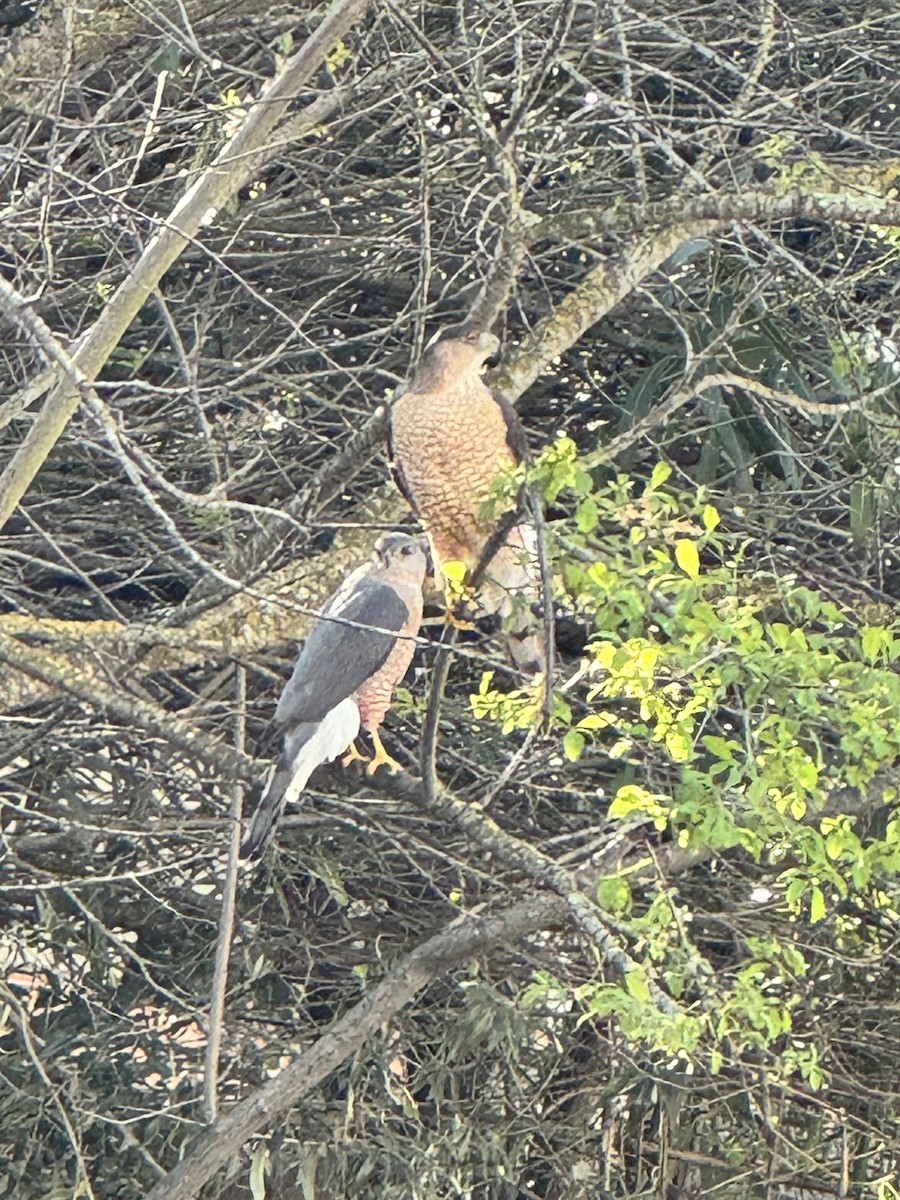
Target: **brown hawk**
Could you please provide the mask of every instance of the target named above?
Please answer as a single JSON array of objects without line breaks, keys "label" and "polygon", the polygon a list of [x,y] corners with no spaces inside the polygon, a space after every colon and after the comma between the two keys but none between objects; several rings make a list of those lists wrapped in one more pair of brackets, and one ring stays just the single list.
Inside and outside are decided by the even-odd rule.
[{"label": "brown hawk", "polygon": [[[390,413],[389,442],[398,484],[429,535],[438,583],[445,563],[462,562],[470,575],[475,572],[503,512],[487,513],[485,502],[499,473],[520,463],[527,455],[527,444],[511,404],[484,384],[481,374],[486,359],[496,352],[500,343],[493,333],[455,329],[444,330],[427,348],[407,390],[395,402]],[[505,625],[510,656],[518,668],[531,672],[543,669],[545,662],[543,639],[535,630],[538,621],[535,616],[541,595],[536,533],[533,526],[520,520],[510,530],[485,569],[478,590],[480,613],[498,615]]]},{"label": "brown hawk", "polygon": [[422,617],[424,580],[428,555],[420,539],[393,533],[379,539],[371,560],[350,574],[326,604],[308,636],[292,674],[279,700],[273,720],[284,736],[283,751],[258,806],[239,852],[242,859],[257,859],[262,855],[273,827],[286,803],[297,800],[314,769],[350,748],[352,757],[358,757],[352,747],[361,727],[370,733],[376,752],[367,769],[370,774],[382,764],[399,769],[382,744],[377,730],[390,707],[393,691],[410,666]]}]

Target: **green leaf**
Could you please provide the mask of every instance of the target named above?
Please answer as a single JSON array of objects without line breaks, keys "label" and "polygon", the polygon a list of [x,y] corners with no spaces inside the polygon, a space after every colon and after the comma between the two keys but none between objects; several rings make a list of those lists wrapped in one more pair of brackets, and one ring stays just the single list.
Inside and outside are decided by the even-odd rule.
[{"label": "green leaf", "polygon": [[706,735],[701,739],[703,744],[712,753],[725,762],[735,762],[735,751],[739,752],[743,749],[738,742],[714,735]]},{"label": "green leaf", "polygon": [[339,41],[331,52],[326,57],[325,62],[329,71],[334,72],[340,68],[347,60],[351,58],[351,52],[346,46],[343,41]]},{"label": "green leaf", "polygon": [[786,624],[779,622],[774,622],[768,629],[769,635],[774,644],[780,649],[786,649],[790,638],[790,629]]},{"label": "green leaf", "polygon": [[890,644],[890,632],[879,626],[868,626],[863,629],[861,639],[862,652],[865,658],[872,664],[876,661],[883,647]]},{"label": "green leaf", "polygon": [[819,771],[815,764],[811,761],[807,759],[795,763],[793,770],[795,780],[798,785],[808,791],[811,791],[816,788],[819,778]]},{"label": "green leaf", "polygon": [[572,763],[578,760],[584,748],[585,742],[584,736],[575,729],[570,729],[566,734],[563,741],[563,747],[566,758]]},{"label": "green leaf", "polygon": [[814,924],[822,920],[826,914],[825,898],[822,890],[819,886],[814,885],[811,891],[810,906],[810,921]]},{"label": "green leaf", "polygon": [[494,671],[484,671],[479,684],[478,694],[482,695],[486,695],[490,689],[494,674]]},{"label": "green leaf", "polygon": [[587,496],[578,505],[575,517],[577,526],[580,532],[588,533],[595,529],[598,523],[599,516],[597,503],[592,496]]},{"label": "green leaf", "polygon": [[628,993],[634,998],[642,1003],[649,1003],[651,998],[650,993],[649,983],[645,974],[642,970],[638,969],[627,972],[625,976],[625,983]]},{"label": "green leaf", "polygon": [[597,887],[597,899],[603,909],[618,914],[623,914],[631,908],[632,894],[628,882],[622,876],[610,876],[601,879]]},{"label": "green leaf", "polygon": [[653,491],[659,488],[668,480],[672,473],[672,467],[664,461],[660,461],[655,466],[651,475],[649,486],[648,490]]},{"label": "green leaf", "polygon": [[644,812],[655,817],[663,811],[657,797],[645,789],[635,784],[626,784],[619,788],[608,810],[608,815],[612,818],[625,817],[636,811]]},{"label": "green leaf", "polygon": [[587,496],[593,490],[593,479],[590,473],[584,470],[576,470],[574,478],[573,489],[578,496]]},{"label": "green leaf", "polygon": [[675,558],[678,565],[691,579],[699,577],[700,567],[699,554],[695,542],[688,539],[679,539],[675,544]]}]

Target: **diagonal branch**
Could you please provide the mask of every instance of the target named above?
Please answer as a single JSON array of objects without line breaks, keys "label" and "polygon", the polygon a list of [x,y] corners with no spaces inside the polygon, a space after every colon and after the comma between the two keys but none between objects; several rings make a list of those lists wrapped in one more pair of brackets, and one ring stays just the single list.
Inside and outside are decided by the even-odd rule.
[{"label": "diagonal branch", "polygon": [[572,347],[585,332],[631,293],[646,277],[654,272],[688,239],[712,232],[719,225],[715,220],[690,224],[681,223],[637,237],[613,256],[606,258],[591,270],[521,344],[514,359],[491,376],[490,383],[513,401],[529,388],[552,360]]},{"label": "diagonal branch", "polygon": [[624,238],[613,252],[604,249],[604,257],[522,343],[513,359],[492,376],[490,382],[513,401],[531,386],[551,361],[568,350],[593,325],[613,309],[688,240],[709,236],[729,223],[750,221],[765,224],[801,217],[835,223],[900,226],[900,200],[863,186],[851,176],[832,192],[821,187],[781,194],[764,190],[702,197],[676,207],[669,203],[608,210],[577,210],[548,217],[528,231],[531,243],[548,239],[587,243],[612,236]]},{"label": "diagonal branch", "polygon": [[256,781],[252,760],[232,749],[151,701],[128,695],[120,688],[111,686],[100,678],[100,672],[90,673],[75,667],[70,657],[39,647],[26,646],[0,631],[0,664],[29,677],[57,694],[69,695],[93,709],[103,708],[125,725],[143,729],[161,738],[190,757],[200,759],[251,783]]},{"label": "diagonal branch", "polygon": [[[92,328],[72,352],[72,359],[85,381],[93,381],[163,275],[215,214],[246,182],[275,149],[266,150],[278,123],[285,117],[289,105],[335,43],[366,14],[371,0],[341,0],[270,84],[232,138],[209,167],[192,184],[147,247],[131,273],[123,281]],[[26,437],[0,478],[0,528],[6,523],[79,405],[79,387],[68,377],[61,378],[53,388]]]},{"label": "diagonal branch", "polygon": [[[466,830],[477,843],[508,865],[521,872],[539,887],[556,893],[563,901],[576,925],[596,946],[606,962],[623,976],[638,969],[638,965],[620,944],[601,911],[584,890],[586,886],[595,886],[600,873],[591,876],[589,884],[525,841],[515,837],[500,827],[478,802],[465,802],[439,784],[428,787],[407,776],[395,776],[379,783],[389,793],[417,803],[436,816]],[[648,984],[652,1000],[662,1012],[673,1016],[682,1010],[650,977]],[[608,872],[613,866],[607,861],[602,868]]]},{"label": "diagonal branch", "polygon": [[562,922],[566,908],[556,897],[538,895],[493,915],[467,914],[412,951],[308,1049],[302,1052],[275,1078],[255,1091],[218,1119],[189,1149],[180,1163],[147,1194],[144,1200],[193,1200],[203,1186],[251,1135],[271,1126],[293,1105],[360,1049],[379,1028],[429,984],[470,957],[498,945],[511,944],[534,932]]}]

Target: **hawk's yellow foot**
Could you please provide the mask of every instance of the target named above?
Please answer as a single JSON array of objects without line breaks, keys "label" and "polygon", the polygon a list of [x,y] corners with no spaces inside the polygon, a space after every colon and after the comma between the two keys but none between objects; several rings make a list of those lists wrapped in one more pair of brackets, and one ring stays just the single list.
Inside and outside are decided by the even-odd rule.
[{"label": "hawk's yellow foot", "polygon": [[341,765],[345,767],[350,765],[352,762],[357,761],[364,763],[368,762],[365,756],[359,752],[354,741],[350,746],[347,752],[341,760]]},{"label": "hawk's yellow foot", "polygon": [[475,604],[475,590],[465,582],[470,572],[465,563],[460,560],[451,560],[441,564],[441,573],[444,578],[444,591],[446,604],[445,621],[449,624],[464,630],[471,630],[476,628],[475,624],[465,616],[466,610],[473,611]]},{"label": "hawk's yellow foot", "polygon": [[392,774],[402,770],[402,765],[389,755],[384,746],[376,729],[371,732],[372,741],[375,748],[375,754],[366,769],[366,775],[373,775],[381,765],[386,765]]}]

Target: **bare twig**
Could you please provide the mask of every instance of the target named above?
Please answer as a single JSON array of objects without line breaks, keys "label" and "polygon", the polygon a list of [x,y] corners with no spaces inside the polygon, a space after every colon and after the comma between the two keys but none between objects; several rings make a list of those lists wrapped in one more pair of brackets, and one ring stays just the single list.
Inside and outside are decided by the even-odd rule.
[{"label": "bare twig", "polygon": [[863,409],[875,396],[846,401],[824,402],[810,401],[793,393],[774,390],[759,382],[732,372],[717,372],[695,381],[691,380],[677,389],[646,416],[586,457],[585,462],[590,467],[609,462],[638,441],[652,429],[657,428],[698,395],[719,388],[739,388],[782,406],[789,406],[808,414],[838,416]]},{"label": "bare twig", "polygon": [[452,653],[457,637],[457,627],[448,623],[444,628],[437,650],[437,660],[433,671],[420,741],[420,760],[423,789],[429,800],[434,798],[440,786],[436,766],[440,712],[452,658]]},{"label": "bare twig", "polygon": [[[449,818],[468,832],[483,846],[509,865],[519,870],[541,887],[551,889],[565,901],[576,924],[600,950],[605,961],[624,976],[637,969],[638,965],[619,943],[596,905],[591,901],[575,876],[552,859],[521,839],[517,839],[500,827],[485,811],[480,803],[463,801],[441,786],[429,793],[425,787],[420,789],[414,784],[397,778],[386,783],[387,788],[403,793],[405,798],[417,800],[443,819]],[[670,1015],[680,1012],[679,1007],[651,978],[648,982],[651,997],[660,1010]]]},{"label": "bare twig", "polygon": [[59,694],[72,696],[92,709],[104,709],[125,725],[144,729],[162,738],[168,743],[195,759],[199,758],[250,782],[256,781],[253,763],[229,747],[218,742],[188,722],[150,701],[129,696],[121,687],[114,687],[100,678],[100,672],[90,673],[78,668],[65,656],[37,647],[27,647],[0,631],[0,663],[32,678]]},{"label": "bare twig", "polygon": [[36,1045],[28,1014],[12,991],[4,984],[0,984],[0,992],[9,1008],[15,1015],[15,1022],[18,1026],[28,1056],[56,1109],[73,1151],[80,1176],[78,1187],[91,1200],[95,1200],[95,1193],[92,1186],[80,1139],[62,1097],[60,1087],[52,1082],[43,1063]]},{"label": "bare twig", "polygon": [[[211,165],[191,185],[106,306],[99,318],[71,355],[84,380],[93,380],[167,269],[222,207],[258,169],[261,153],[298,92],[335,42],[365,15],[371,0],[342,0],[294,56],[290,58]],[[0,477],[0,527],[5,524],[77,408],[81,397],[78,389],[67,376],[54,387],[23,442]]]},{"label": "bare twig", "polygon": [[[224,1028],[224,1011],[230,950],[233,934],[238,874],[238,857],[241,839],[241,819],[243,800],[243,784],[237,779],[233,788],[231,809],[229,815],[229,849],[217,940],[209,1019],[209,1034],[206,1050],[204,1080],[204,1114],[208,1123],[212,1124],[218,1115],[218,1066]],[[238,666],[236,675],[235,708],[235,749],[241,754],[245,753],[246,669]]]}]

